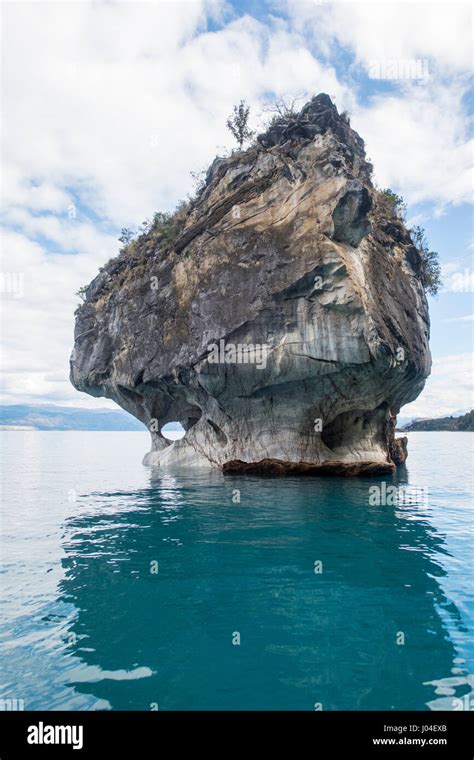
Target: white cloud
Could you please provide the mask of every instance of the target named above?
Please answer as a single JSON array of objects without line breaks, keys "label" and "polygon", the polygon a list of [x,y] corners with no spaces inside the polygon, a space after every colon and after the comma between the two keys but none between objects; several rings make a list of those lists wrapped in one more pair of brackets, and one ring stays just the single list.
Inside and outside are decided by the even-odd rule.
[{"label": "white cloud", "polygon": [[469,410],[474,407],[474,392],[472,380],[474,367],[474,354],[470,353],[434,358],[432,372],[423,391],[415,401],[403,407],[401,411],[400,417],[433,418],[451,414],[463,410]]},{"label": "white cloud", "polygon": [[472,315],[459,316],[459,317],[448,318],[443,321],[450,323],[468,323],[474,321],[474,314],[470,314]]},{"label": "white cloud", "polygon": [[[424,72],[421,81],[407,79],[389,80],[393,90],[373,97],[363,105],[354,102],[350,108],[353,125],[365,140],[368,154],[375,164],[375,179],[382,186],[395,188],[411,204],[433,200],[441,212],[445,205],[472,201],[473,175],[473,141],[468,138],[471,123],[464,99],[468,92],[472,67],[472,44],[471,40],[472,10],[469,3],[376,2],[310,3],[289,0],[288,5],[295,28],[305,35],[308,43],[317,46],[332,60],[339,60],[339,74],[346,81],[351,81],[356,89],[362,72],[369,76],[374,65],[390,76],[394,70],[403,77],[408,69],[407,62],[417,62]],[[340,57],[340,46],[355,56],[344,63]]]},{"label": "white cloud", "polygon": [[375,180],[383,187],[392,187],[401,192],[406,201],[412,204],[429,200],[443,206],[450,203],[458,204],[472,201],[473,174],[472,161],[474,142],[466,139],[467,119],[463,112],[462,99],[465,89],[461,84],[452,83],[448,85],[443,84],[423,86],[412,85],[405,88],[403,94],[395,96],[381,96],[374,98],[369,106],[355,109],[353,116],[353,125],[364,136],[368,153],[375,166]]},{"label": "white cloud", "polygon": [[195,33],[203,28],[204,2],[187,3],[185,15],[181,4],[161,3],[118,3],[102,4],[81,2],[72,4],[8,5],[5,14],[5,27],[25,30],[21,35],[6,35],[5,54],[7,61],[4,92],[6,120],[5,153],[11,158],[13,181],[5,182],[6,202],[17,203],[30,178],[53,184],[59,193],[72,184],[94,209],[117,224],[134,225],[159,208],[172,209],[179,197],[191,189],[190,170],[208,164],[216,154],[216,146],[232,142],[224,124],[233,104],[244,96],[257,110],[269,89],[314,92],[323,88],[341,94],[342,89],[331,66],[319,64],[297,38],[277,24],[273,30],[247,15],[236,19],[217,32]]},{"label": "white cloud", "polygon": [[[73,341],[74,309],[79,300],[74,294],[83,285],[92,279],[100,263],[104,263],[116,250],[116,241],[98,232],[91,226],[71,221],[69,233],[66,223],[54,218],[54,226],[64,224],[62,242],[59,235],[59,227],[53,231],[61,247],[66,247],[68,236],[73,240],[84,238],[89,246],[89,253],[48,253],[43,246],[16,232],[5,230],[2,239],[2,252],[3,268],[21,275],[21,292],[4,293],[2,300],[2,402],[37,401],[45,398],[58,401],[80,398],[68,381],[68,361]],[[75,224],[82,228],[82,233],[74,231]],[[104,406],[102,402],[87,405]]]},{"label": "white cloud", "polygon": [[474,263],[470,254],[467,254],[461,257],[458,257],[442,265],[442,279],[443,285],[442,292],[446,293],[450,292],[455,293],[474,293]]},{"label": "white cloud", "polygon": [[349,48],[354,54],[357,62],[367,67],[371,61],[394,59],[402,60],[427,58],[447,73],[469,71],[472,64],[472,51],[470,33],[472,9],[469,3],[426,0],[425,2],[390,0],[379,0],[375,2],[361,2],[357,0],[346,2],[305,2],[301,0],[288,0],[287,6],[297,29],[309,35],[315,35],[316,42],[322,37],[325,45],[330,41],[336,41],[345,48]]}]

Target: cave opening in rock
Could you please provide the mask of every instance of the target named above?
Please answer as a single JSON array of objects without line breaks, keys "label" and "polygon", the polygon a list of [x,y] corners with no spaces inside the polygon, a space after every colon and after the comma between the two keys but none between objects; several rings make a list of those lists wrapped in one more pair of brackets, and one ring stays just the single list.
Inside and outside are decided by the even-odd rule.
[{"label": "cave opening in rock", "polygon": [[186,431],[179,421],[173,421],[166,424],[161,428],[161,432],[162,436],[168,440],[173,441],[180,440],[186,435]]}]

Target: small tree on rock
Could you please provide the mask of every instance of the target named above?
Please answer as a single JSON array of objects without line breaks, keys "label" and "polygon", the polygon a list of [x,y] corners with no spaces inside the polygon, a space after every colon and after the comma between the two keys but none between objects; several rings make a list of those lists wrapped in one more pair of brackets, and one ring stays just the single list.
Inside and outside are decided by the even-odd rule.
[{"label": "small tree on rock", "polygon": [[290,122],[296,119],[299,113],[298,102],[307,98],[307,93],[298,95],[290,100],[287,96],[281,96],[271,105],[263,109],[265,113],[270,113],[271,115],[269,126],[279,122]]},{"label": "small tree on rock", "polygon": [[246,104],[245,100],[241,100],[238,106],[233,106],[233,113],[228,118],[226,123],[228,128],[238,143],[240,149],[242,149],[244,142],[248,141],[252,138],[254,133],[249,129],[248,124],[250,110],[250,106]]},{"label": "small tree on rock", "polygon": [[122,228],[120,237],[118,238],[119,242],[120,242],[125,246],[129,244],[133,238],[133,234],[134,234],[132,230],[128,228]]},{"label": "small tree on rock", "polygon": [[[420,277],[424,290],[433,296],[437,294],[442,286],[441,267],[439,260],[439,254],[435,251],[431,250],[427,240],[425,230],[420,226],[415,226],[410,232],[411,239],[420,256]],[[395,216],[404,221],[406,220],[407,205],[402,197],[389,188],[379,191],[385,207],[390,214]]]},{"label": "small tree on rock", "polygon": [[431,250],[427,242],[425,230],[420,226],[415,226],[410,232],[414,244],[420,253],[422,265],[421,279],[425,290],[433,296],[437,294],[442,284],[441,275],[441,266],[439,262],[439,254],[435,251]]},{"label": "small tree on rock", "polygon": [[389,187],[381,191],[383,195],[391,210],[395,215],[404,220],[406,215],[407,206],[402,197],[393,191]]}]

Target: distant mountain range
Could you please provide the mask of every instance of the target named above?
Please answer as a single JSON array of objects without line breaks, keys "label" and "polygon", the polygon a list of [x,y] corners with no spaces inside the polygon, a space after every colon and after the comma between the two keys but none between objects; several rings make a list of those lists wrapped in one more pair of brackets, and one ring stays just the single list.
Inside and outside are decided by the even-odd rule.
[{"label": "distant mountain range", "polygon": [[74,408],[51,405],[6,405],[0,407],[0,429],[56,431],[78,430],[101,431],[144,431],[148,428],[132,416],[121,410]]},{"label": "distant mountain range", "polygon": [[474,410],[472,410],[460,416],[450,416],[432,419],[418,419],[414,420],[399,429],[404,432],[425,431],[474,431]]}]

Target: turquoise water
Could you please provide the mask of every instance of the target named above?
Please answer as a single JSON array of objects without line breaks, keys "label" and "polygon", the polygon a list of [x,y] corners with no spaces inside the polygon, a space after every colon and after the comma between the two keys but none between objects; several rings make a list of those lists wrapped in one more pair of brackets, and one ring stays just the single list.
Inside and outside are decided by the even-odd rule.
[{"label": "turquoise water", "polygon": [[369,486],[380,485],[381,480],[224,478],[219,473],[151,472],[139,463],[148,446],[147,433],[3,432],[2,599],[2,698],[23,700],[25,709],[237,709],[357,710],[388,709],[466,709],[472,692],[473,654],[472,482],[470,476],[474,436],[469,433],[410,433],[408,466],[386,483],[421,489],[395,506],[369,504]]}]

